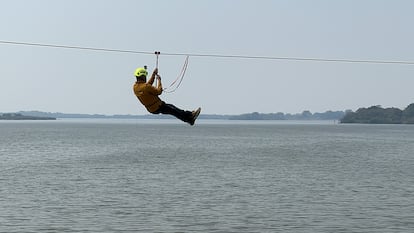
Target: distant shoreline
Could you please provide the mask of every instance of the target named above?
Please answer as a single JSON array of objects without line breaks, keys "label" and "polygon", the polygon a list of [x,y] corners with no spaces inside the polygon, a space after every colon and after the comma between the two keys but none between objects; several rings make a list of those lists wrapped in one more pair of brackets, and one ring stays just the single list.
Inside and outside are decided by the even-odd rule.
[{"label": "distant shoreline", "polygon": [[360,108],[355,112],[349,112],[341,119],[341,123],[348,123],[371,124],[414,124],[414,103],[412,103],[403,110],[396,108],[383,108],[379,105],[376,106],[372,106],[368,108]]},{"label": "distant shoreline", "polygon": [[[414,103],[403,110],[395,108],[382,108],[380,105],[367,108],[361,108],[354,112],[350,110],[342,111],[327,111],[323,113],[312,113],[309,111],[304,111],[301,113],[292,114],[288,113],[263,113],[255,112],[236,115],[205,114],[201,114],[199,119],[210,120],[221,120],[266,121],[272,121],[276,120],[285,121],[336,121],[340,123],[382,124],[414,124]],[[133,115],[129,114],[125,115],[81,114],[72,114],[55,112],[27,111],[22,111],[14,113],[0,113],[0,120],[45,120],[68,119],[146,119],[150,120],[155,119],[175,119],[172,116],[159,114]]]},{"label": "distant shoreline", "polygon": [[0,120],[54,120],[58,119],[54,117],[45,117],[33,116],[29,116],[18,113],[5,113],[0,115]]},{"label": "distant shoreline", "polygon": [[[243,114],[235,115],[206,114],[201,114],[199,119],[224,120],[339,120],[345,115],[345,111],[329,111],[322,113],[312,113],[308,111],[304,111],[301,113],[294,114],[284,113],[261,113],[255,112]],[[105,119],[173,119],[173,117],[168,115],[157,115],[153,114],[139,115],[114,115],[92,114],[72,114],[55,112],[55,113],[50,112],[32,111],[21,111],[13,114],[19,114],[24,116],[28,116],[40,118],[50,118],[54,119],[71,118],[76,118],[80,119],[82,118]]]}]

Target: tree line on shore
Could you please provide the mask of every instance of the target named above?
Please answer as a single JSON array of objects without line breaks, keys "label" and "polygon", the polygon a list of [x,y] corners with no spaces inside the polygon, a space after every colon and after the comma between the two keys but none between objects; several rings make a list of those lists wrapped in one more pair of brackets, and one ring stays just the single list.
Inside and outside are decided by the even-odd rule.
[{"label": "tree line on shore", "polygon": [[375,124],[414,124],[414,103],[412,103],[403,110],[394,107],[390,108],[383,108],[379,105],[375,106],[372,106],[368,108],[359,108],[356,112],[348,111],[345,116],[341,119],[341,123],[352,123]]},{"label": "tree line on shore", "polygon": [[345,112],[343,111],[327,111],[323,113],[312,113],[309,111],[304,111],[301,113],[293,114],[287,113],[287,114],[279,112],[277,113],[260,113],[256,112],[243,114],[239,115],[234,115],[229,117],[230,120],[338,120],[342,118],[345,114]]},{"label": "tree line on shore", "polygon": [[[279,113],[261,113],[255,112],[237,115],[225,115],[205,114],[200,116],[201,119],[239,120],[331,120],[338,121],[342,123],[382,124],[414,124],[414,103],[412,103],[403,110],[394,107],[388,108],[383,108],[379,105],[366,108],[360,108],[354,112],[350,110],[342,111],[327,111],[323,113],[312,113],[309,111],[304,111],[301,113],[294,114],[277,112]],[[33,111],[22,111],[17,113],[0,113],[0,120],[10,119],[17,120],[42,119],[71,118],[109,118],[132,119],[154,119],[167,118],[170,116],[154,115],[113,115],[111,116],[95,114],[74,114],[56,113]]]}]

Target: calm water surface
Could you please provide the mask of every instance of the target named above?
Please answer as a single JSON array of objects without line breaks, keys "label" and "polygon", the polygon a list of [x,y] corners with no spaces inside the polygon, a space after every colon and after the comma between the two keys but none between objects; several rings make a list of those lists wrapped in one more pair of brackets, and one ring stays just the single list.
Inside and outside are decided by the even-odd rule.
[{"label": "calm water surface", "polygon": [[340,125],[320,123],[230,122],[201,121],[194,128],[174,121],[104,121],[83,120],[75,121],[62,120],[50,122],[16,122],[0,121],[0,232],[319,232],[414,232],[414,126],[404,125]]}]

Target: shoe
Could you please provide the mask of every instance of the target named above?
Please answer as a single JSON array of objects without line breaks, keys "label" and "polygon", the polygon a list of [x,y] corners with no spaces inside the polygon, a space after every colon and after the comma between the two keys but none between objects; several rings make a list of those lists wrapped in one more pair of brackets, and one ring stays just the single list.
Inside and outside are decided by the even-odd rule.
[{"label": "shoe", "polygon": [[200,113],[201,112],[201,108],[196,109],[198,110],[192,111],[192,118],[189,123],[191,124],[189,125],[194,125],[194,124]]}]

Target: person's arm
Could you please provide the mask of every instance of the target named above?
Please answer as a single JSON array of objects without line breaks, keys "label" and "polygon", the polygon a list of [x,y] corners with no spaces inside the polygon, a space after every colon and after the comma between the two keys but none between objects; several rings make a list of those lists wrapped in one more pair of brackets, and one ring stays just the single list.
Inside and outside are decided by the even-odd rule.
[{"label": "person's arm", "polygon": [[158,73],[158,68],[155,68],[152,74],[150,79],[149,79],[147,83],[151,85],[154,83],[155,78]]},{"label": "person's arm", "polygon": [[146,89],[147,93],[149,93],[151,95],[157,95],[155,96],[161,95],[163,90],[162,89],[162,85],[158,84],[158,85],[159,86],[155,87],[151,85],[147,85]]},{"label": "person's arm", "polygon": [[163,89],[162,85],[161,78],[158,74],[156,77],[157,77],[158,84],[157,89],[160,95],[162,93]]}]

